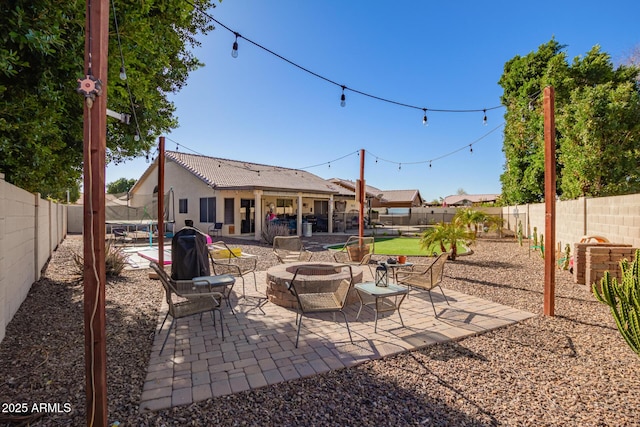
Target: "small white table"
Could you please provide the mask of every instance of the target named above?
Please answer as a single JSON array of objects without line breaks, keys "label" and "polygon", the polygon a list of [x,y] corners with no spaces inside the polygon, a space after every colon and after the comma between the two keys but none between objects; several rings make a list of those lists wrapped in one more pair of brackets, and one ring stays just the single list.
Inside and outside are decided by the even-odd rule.
[{"label": "small white table", "polygon": [[[391,283],[384,287],[380,286],[376,286],[375,282],[363,282],[365,283],[356,284],[355,288],[360,301],[360,306],[356,319],[358,319],[363,306],[370,306],[374,311],[375,315],[374,332],[377,332],[377,325],[378,313],[397,311],[401,321],[402,326],[404,327],[403,319],[400,313],[400,306],[408,293],[407,287]],[[373,301],[365,301],[364,296],[373,297]]]}]

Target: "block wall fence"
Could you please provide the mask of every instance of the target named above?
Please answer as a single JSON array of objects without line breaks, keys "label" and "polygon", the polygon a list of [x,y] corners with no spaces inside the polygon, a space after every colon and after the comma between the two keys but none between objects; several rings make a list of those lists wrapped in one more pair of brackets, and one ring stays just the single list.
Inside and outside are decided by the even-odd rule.
[{"label": "block wall fence", "polygon": [[[584,198],[568,201],[557,201],[556,206],[556,243],[560,242],[562,249],[568,242],[573,250],[574,243],[578,243],[583,236],[601,236],[606,238],[612,243],[629,245],[635,248],[640,248],[640,194],[596,198]],[[534,204],[502,207],[502,214],[509,229],[517,232],[516,217],[522,222],[525,235],[531,235],[533,227],[537,227],[538,235],[545,234],[545,205],[541,204]]]},{"label": "block wall fence", "polygon": [[41,277],[41,273],[53,252],[67,235],[67,206],[42,199],[38,194],[30,193],[6,182],[3,174],[0,173],[0,342],[4,337],[7,326],[26,297],[33,283]]}]

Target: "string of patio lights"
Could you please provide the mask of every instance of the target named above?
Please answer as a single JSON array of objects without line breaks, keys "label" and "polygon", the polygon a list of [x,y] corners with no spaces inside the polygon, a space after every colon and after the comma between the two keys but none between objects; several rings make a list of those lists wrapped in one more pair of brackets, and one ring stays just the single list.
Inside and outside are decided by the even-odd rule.
[{"label": "string of patio lights", "polygon": [[305,67],[244,36],[222,23],[207,12],[188,0],[185,0],[187,4],[191,5],[195,10],[202,14],[215,23],[233,34],[235,38],[232,45],[231,56],[236,59],[239,54],[239,39],[243,40],[274,56],[287,63],[315,77],[340,88],[341,89],[340,104],[342,107],[346,107],[346,91],[361,95],[369,98],[398,106],[421,111],[423,112],[422,122],[425,127],[428,123],[427,112],[455,113],[483,113],[483,124],[487,126],[487,112],[505,107],[502,105],[478,109],[452,109],[430,108],[423,106],[419,106],[393,100],[362,91],[337,82]]},{"label": "string of patio lights", "polygon": [[[341,88],[340,103],[342,107],[346,106],[346,90],[372,99],[403,107],[423,111],[422,121],[423,125],[428,125],[427,112],[458,113],[483,113],[482,123],[486,126],[488,122],[487,111],[494,110],[505,107],[501,105],[479,109],[446,109],[422,107],[385,98],[352,88],[337,82],[298,64],[254,41],[242,35],[224,24],[190,1],[184,0],[198,12],[202,14],[215,23],[233,34],[235,38],[232,45],[231,56],[237,59],[239,47],[238,40],[242,39],[268,53],[309,74],[326,82]],[[431,169],[433,162],[449,156],[468,148],[472,154],[473,150],[472,146],[504,125],[502,123],[471,143],[438,157],[427,160],[408,162],[400,162],[386,159],[372,154],[375,158],[375,162],[381,161],[398,165],[400,171],[403,165],[428,164]],[[308,169],[331,164],[355,154],[359,156],[359,150],[326,162],[301,168],[301,170]],[[126,81],[126,75],[124,65],[124,59],[121,52],[122,63],[120,77]],[[176,145],[176,150],[181,146],[197,154],[204,155],[172,140]],[[136,127],[138,127],[137,118],[134,110],[134,117],[136,121]],[[137,141],[139,138],[139,128],[136,134]],[[116,32],[118,32],[116,21]],[[118,43],[121,43],[118,36]],[[149,157],[147,153],[147,162]]]}]

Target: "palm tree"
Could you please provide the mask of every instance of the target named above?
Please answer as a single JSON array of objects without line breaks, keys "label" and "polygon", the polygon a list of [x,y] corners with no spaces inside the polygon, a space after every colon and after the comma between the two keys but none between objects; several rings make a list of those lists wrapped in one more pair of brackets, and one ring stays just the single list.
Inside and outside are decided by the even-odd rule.
[{"label": "palm tree", "polygon": [[475,240],[475,235],[472,231],[468,230],[464,224],[459,220],[455,220],[447,224],[441,223],[433,227],[426,229],[421,238],[420,242],[422,249],[427,249],[434,244],[439,244],[442,252],[446,252],[446,247],[449,246],[451,253],[450,259],[455,260],[457,256],[457,241],[471,241]]},{"label": "palm tree", "polygon": [[467,227],[469,233],[473,224],[475,234],[477,235],[478,231],[479,225],[485,222],[488,216],[483,212],[469,208],[465,208],[457,211],[454,217],[454,221],[458,220]]},{"label": "palm tree", "polygon": [[422,234],[420,241],[420,245],[422,250],[427,250],[436,244],[440,245],[441,252],[446,252],[446,249],[444,243],[446,239],[446,226],[444,222],[442,222],[432,227],[428,227]]}]

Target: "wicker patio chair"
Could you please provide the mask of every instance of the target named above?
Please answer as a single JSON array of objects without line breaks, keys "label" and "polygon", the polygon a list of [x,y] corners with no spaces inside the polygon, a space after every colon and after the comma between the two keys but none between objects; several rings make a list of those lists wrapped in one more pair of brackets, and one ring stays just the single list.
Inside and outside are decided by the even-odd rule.
[{"label": "wicker patio chair", "polygon": [[375,241],[374,237],[368,237],[350,236],[340,251],[334,253],[334,258],[336,262],[352,265],[361,266],[367,266],[373,276],[370,264],[372,255],[375,251]]},{"label": "wicker patio chair", "polygon": [[435,317],[438,317],[432,297],[431,292],[435,287],[439,287],[447,305],[450,305],[440,285],[442,280],[444,267],[450,253],[446,251],[440,255],[430,264],[414,264],[411,271],[397,271],[396,278],[397,283],[405,285],[409,287],[409,289],[414,288],[427,291],[431,302]]},{"label": "wicker patio chair", "polygon": [[257,256],[252,254],[245,253],[237,249],[232,249],[223,241],[211,243],[209,253],[214,275],[230,275],[240,279],[242,282],[242,297],[245,297],[245,276],[251,274],[253,277],[255,289],[257,292],[257,281],[255,272],[257,267]]},{"label": "wicker patio chair", "polygon": [[273,250],[275,255],[280,263],[289,263],[303,261],[310,261],[312,256],[310,251],[305,250],[303,243],[299,236],[275,236],[273,242]]},{"label": "wicker patio chair", "polygon": [[155,262],[151,262],[150,266],[156,272],[165,291],[165,295],[168,306],[168,310],[160,328],[161,331],[169,315],[173,318],[159,354],[161,355],[165,346],[172,329],[177,319],[188,317],[197,314],[201,315],[206,312],[211,311],[214,325],[216,325],[215,312],[217,311],[219,316],[222,340],[224,340],[224,327],[222,311],[220,310],[221,302],[224,297],[222,293],[218,292],[212,291],[210,287],[203,287],[195,284],[193,280],[181,280],[175,281]]},{"label": "wicker patio chair", "polygon": [[[334,313],[334,321],[336,312],[342,313],[346,324],[350,340],[353,343],[352,337],[346,315],[343,310],[349,293],[354,285],[352,269],[350,265],[333,266],[329,265],[301,266],[297,268],[291,281],[286,283],[288,289],[296,298],[298,305],[296,315],[297,333],[295,347],[298,347],[299,338],[303,315],[308,315],[312,313],[323,313],[330,312]],[[349,278],[338,279],[339,283],[332,289],[318,289],[317,284],[313,282],[313,279],[308,279],[307,273],[309,269],[313,269],[313,274],[340,274],[342,277],[346,271]]]}]

